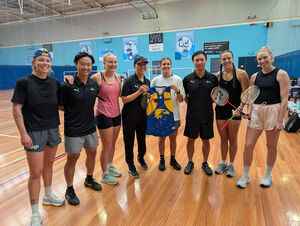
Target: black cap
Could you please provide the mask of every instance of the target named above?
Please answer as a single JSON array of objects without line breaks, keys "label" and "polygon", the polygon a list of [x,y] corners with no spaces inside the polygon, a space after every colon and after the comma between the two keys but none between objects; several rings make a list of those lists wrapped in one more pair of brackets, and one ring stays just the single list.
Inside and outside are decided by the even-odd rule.
[{"label": "black cap", "polygon": [[147,59],[148,58],[146,58],[142,56],[137,56],[134,60],[134,65],[140,63],[145,62],[147,65],[149,63]]}]

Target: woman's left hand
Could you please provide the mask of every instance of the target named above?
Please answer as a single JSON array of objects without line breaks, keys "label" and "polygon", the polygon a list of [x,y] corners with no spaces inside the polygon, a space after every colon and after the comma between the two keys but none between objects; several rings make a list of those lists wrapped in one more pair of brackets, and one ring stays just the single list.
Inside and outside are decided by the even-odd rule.
[{"label": "woman's left hand", "polygon": [[277,122],[273,130],[274,132],[275,133],[280,132],[283,128],[283,123],[281,122]]}]

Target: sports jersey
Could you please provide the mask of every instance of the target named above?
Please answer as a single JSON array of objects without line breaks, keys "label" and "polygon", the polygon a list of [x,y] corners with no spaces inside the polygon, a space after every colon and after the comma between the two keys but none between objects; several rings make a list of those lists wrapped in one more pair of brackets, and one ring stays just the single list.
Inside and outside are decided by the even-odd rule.
[{"label": "sports jersey", "polygon": [[158,86],[149,88],[150,96],[150,101],[147,107],[147,126],[146,135],[152,135],[161,137],[165,137],[171,135],[175,130],[175,124],[174,120],[173,107],[171,99],[170,87],[161,87]]}]

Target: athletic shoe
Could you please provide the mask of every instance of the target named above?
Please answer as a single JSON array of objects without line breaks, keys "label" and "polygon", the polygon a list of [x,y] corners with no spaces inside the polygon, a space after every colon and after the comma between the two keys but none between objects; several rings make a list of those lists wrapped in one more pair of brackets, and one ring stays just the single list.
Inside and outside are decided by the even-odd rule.
[{"label": "athletic shoe", "polygon": [[30,225],[33,226],[41,226],[41,222],[42,222],[41,218],[39,214],[33,214],[31,217],[31,221]]},{"label": "athletic shoe", "polygon": [[71,191],[68,189],[67,188],[65,195],[66,199],[67,199],[69,204],[71,205],[75,205],[74,206],[79,204],[80,202],[78,198],[75,193],[74,189],[71,190]]},{"label": "athletic shoe", "polygon": [[248,183],[250,183],[250,177],[249,177],[245,175],[243,175],[239,180],[237,183],[237,186],[240,188],[246,188]]},{"label": "athletic shoe", "polygon": [[264,174],[263,178],[262,179],[259,184],[260,184],[261,187],[270,187],[272,182],[272,176],[270,175]]},{"label": "athletic shoe", "polygon": [[119,181],[115,178],[108,172],[106,172],[102,174],[101,181],[109,185],[115,185],[119,183]]},{"label": "athletic shoe", "polygon": [[112,165],[108,167],[108,171],[112,176],[116,177],[120,177],[121,176],[121,172],[116,169],[113,165]]},{"label": "athletic shoe", "polygon": [[215,170],[216,175],[217,174],[221,174],[228,169],[227,164],[222,163],[221,162]]},{"label": "athletic shoe", "polygon": [[205,163],[202,163],[202,168],[208,176],[211,176],[213,173],[210,167],[207,162],[203,162]]},{"label": "athletic shoe", "polygon": [[170,160],[170,165],[176,170],[180,170],[181,168],[180,164],[176,161],[176,159],[171,160],[173,159]]},{"label": "athletic shoe", "polygon": [[65,203],[65,200],[62,198],[56,196],[56,195],[52,193],[50,197],[48,197],[44,195],[43,198],[43,205],[61,206],[62,205]]},{"label": "athletic shoe", "polygon": [[131,166],[129,166],[128,171],[128,172],[132,177],[137,178],[139,177],[139,173],[137,171],[135,166],[133,165]]},{"label": "athletic shoe", "polygon": [[188,162],[188,163],[184,170],[184,173],[188,175],[189,174],[191,173],[194,167],[194,163],[192,162]]},{"label": "athletic shoe", "polygon": [[148,168],[148,166],[144,160],[144,158],[142,158],[138,157],[137,159],[140,164],[142,169],[145,170],[149,169]]},{"label": "athletic shoe", "polygon": [[85,187],[88,187],[96,191],[100,191],[102,188],[102,186],[93,179],[91,180],[93,181],[90,181],[86,178],[84,183]]},{"label": "athletic shoe", "polygon": [[235,175],[234,166],[235,165],[228,165],[228,168],[226,174],[227,177],[233,177]]},{"label": "athletic shoe", "polygon": [[164,171],[166,169],[165,166],[165,160],[160,160],[160,163],[158,167],[159,170]]}]

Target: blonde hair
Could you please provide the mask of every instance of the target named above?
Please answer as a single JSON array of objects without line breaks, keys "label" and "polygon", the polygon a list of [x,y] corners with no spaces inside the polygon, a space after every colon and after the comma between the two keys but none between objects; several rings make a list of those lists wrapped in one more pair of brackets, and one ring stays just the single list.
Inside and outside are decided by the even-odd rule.
[{"label": "blonde hair", "polygon": [[256,55],[257,55],[261,52],[266,52],[271,56],[272,60],[273,63],[274,61],[274,59],[272,51],[270,48],[271,47],[265,46],[264,46],[259,50],[257,51]]},{"label": "blonde hair", "polygon": [[104,64],[110,56],[112,56],[117,57],[112,53],[106,53],[103,58],[104,70],[105,68],[105,64]]}]

